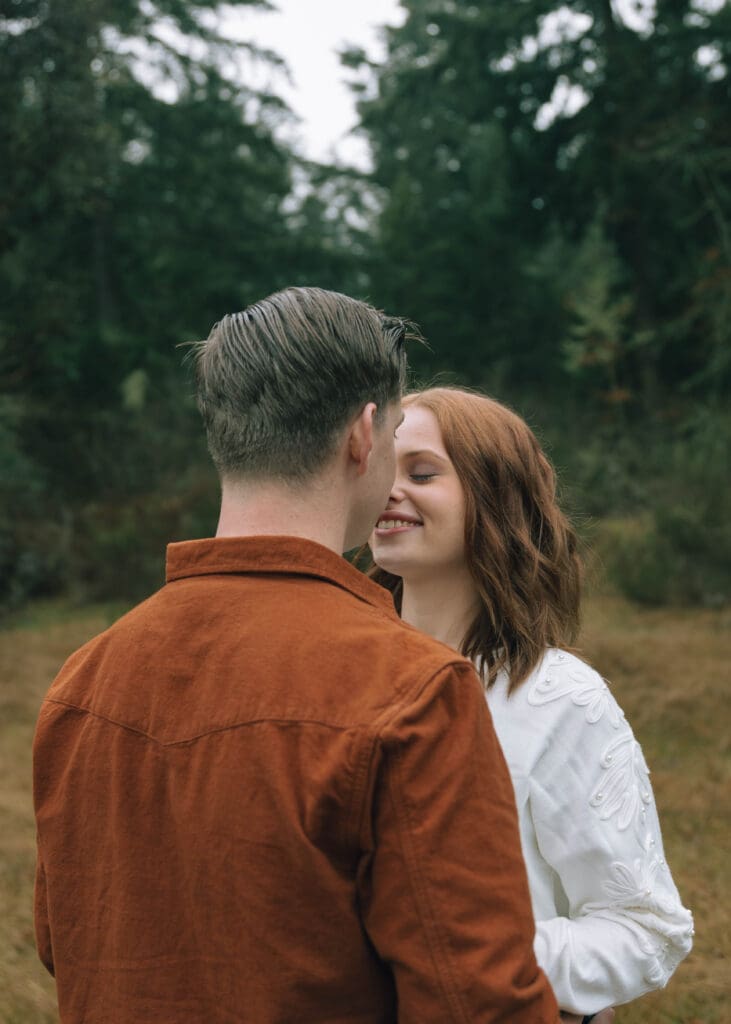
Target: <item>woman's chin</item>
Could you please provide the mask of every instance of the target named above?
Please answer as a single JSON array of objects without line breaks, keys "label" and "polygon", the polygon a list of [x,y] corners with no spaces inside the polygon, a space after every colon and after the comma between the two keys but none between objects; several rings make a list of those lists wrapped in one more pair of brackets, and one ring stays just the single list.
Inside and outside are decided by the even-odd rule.
[{"label": "woman's chin", "polygon": [[371,551],[374,562],[378,568],[391,574],[397,576],[403,576],[403,560],[397,558],[377,549],[371,544]]}]

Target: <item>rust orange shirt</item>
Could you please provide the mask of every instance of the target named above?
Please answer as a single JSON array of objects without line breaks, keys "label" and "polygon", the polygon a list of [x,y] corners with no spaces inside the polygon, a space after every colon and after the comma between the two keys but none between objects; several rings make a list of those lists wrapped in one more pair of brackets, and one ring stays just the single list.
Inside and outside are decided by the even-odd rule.
[{"label": "rust orange shirt", "polygon": [[168,547],[167,585],[69,658],[42,705],[34,744],[34,788],[38,834],[36,929],[40,957],[55,975],[63,1024],[378,1024],[439,1022],[541,1024],[558,1020],[555,999],[531,951],[534,929],[520,848],[512,788],[477,677],[467,660],[400,622],[388,595],[337,555],[312,542],[281,536],[192,541]]}]

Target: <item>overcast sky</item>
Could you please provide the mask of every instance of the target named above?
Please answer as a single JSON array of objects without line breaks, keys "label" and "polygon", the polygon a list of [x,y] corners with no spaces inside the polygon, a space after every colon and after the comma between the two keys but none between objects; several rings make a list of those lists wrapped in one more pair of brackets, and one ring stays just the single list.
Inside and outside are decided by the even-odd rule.
[{"label": "overcast sky", "polygon": [[[336,51],[347,45],[362,47],[370,56],[381,60],[386,52],[378,29],[386,24],[401,25],[406,15],[398,0],[271,0],[276,10],[268,12],[222,6],[224,35],[256,43],[286,59],[292,77],[291,84],[281,75],[272,80],[270,71],[262,71],[259,80],[251,67],[245,78],[253,86],[272,87],[302,119],[297,138],[300,150],[306,157],[331,163],[334,157],[365,168],[369,164],[366,141],[347,136],[357,119],[352,95],[346,84],[348,73],[340,64]],[[536,40],[540,44],[575,38],[585,30],[590,19],[557,2],[556,7],[542,22]],[[558,114],[570,117],[589,99],[581,88],[560,77],[550,101],[538,112],[536,127],[546,128]],[[635,32],[651,31],[658,0],[611,0],[613,13]],[[698,51],[697,60],[702,66],[712,68],[711,75],[717,77],[728,73],[717,46],[705,46]],[[718,11],[728,0],[692,0],[691,7],[697,11]]]},{"label": "overcast sky", "polygon": [[300,132],[300,149],[311,159],[326,160],[334,154],[350,163],[365,164],[367,150],[363,141],[344,138],[356,120],[353,99],[345,84],[346,72],[340,65],[337,50],[348,44],[362,47],[372,56],[380,56],[385,51],[379,40],[378,27],[387,24],[402,24],[404,13],[397,0],[272,0],[278,10],[274,12],[255,12],[243,8],[227,10],[224,21],[226,34],[254,42],[274,51],[284,58],[289,66],[293,82],[290,87],[283,78],[276,81],[276,89],[303,120]]}]

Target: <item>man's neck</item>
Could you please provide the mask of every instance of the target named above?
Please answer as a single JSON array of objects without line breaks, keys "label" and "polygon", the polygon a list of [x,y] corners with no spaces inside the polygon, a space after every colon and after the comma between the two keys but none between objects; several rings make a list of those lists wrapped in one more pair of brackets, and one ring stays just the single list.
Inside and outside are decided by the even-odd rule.
[{"label": "man's neck", "polygon": [[468,627],[477,612],[478,597],[470,576],[465,571],[430,579],[403,580],[401,618],[412,626],[459,651]]},{"label": "man's neck", "polygon": [[346,532],[345,515],[324,481],[318,481],[305,487],[291,487],[271,481],[225,481],[222,486],[221,509],[216,537],[275,535],[297,537],[312,540],[342,555]]}]

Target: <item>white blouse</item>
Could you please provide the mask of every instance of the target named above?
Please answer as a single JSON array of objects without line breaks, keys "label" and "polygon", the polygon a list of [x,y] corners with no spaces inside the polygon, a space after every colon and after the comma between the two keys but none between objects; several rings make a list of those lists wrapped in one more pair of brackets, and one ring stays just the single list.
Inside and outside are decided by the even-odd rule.
[{"label": "white blouse", "polygon": [[508,699],[506,674],[500,675],[486,697],[514,784],[522,841],[537,928],[535,944],[536,958],[550,980],[561,1009],[589,1015],[663,986],[692,946],[692,915],[681,903],[664,856],[661,835],[647,767],[639,745],[605,681],[585,663],[567,652],[550,649],[532,673]]}]

